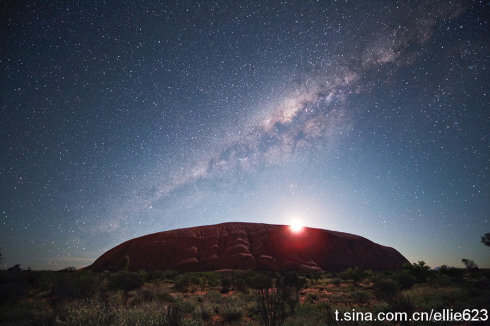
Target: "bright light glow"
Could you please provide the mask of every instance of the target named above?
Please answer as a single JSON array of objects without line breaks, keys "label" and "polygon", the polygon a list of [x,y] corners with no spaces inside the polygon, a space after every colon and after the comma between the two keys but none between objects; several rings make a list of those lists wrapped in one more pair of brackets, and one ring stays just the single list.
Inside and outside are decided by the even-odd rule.
[{"label": "bright light glow", "polygon": [[300,220],[296,219],[295,219],[291,221],[290,226],[290,230],[295,233],[298,233],[302,231],[303,227],[304,227],[302,222]]}]

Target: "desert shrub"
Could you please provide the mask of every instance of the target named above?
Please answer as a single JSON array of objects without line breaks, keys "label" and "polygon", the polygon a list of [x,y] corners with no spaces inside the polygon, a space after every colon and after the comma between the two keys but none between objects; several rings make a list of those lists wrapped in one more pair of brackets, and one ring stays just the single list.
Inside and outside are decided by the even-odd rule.
[{"label": "desert shrub", "polygon": [[144,283],[149,281],[150,279],[150,273],[149,273],[144,270],[139,270],[137,271],[138,277],[142,280],[143,280]]},{"label": "desert shrub", "polygon": [[155,301],[157,298],[157,293],[152,289],[138,289],[134,298],[132,302],[132,305],[138,305],[144,303],[149,303]]},{"label": "desert shrub", "polygon": [[51,290],[50,293],[53,300],[57,302],[74,299],[90,299],[97,295],[100,290],[100,281],[94,273],[87,271],[80,271],[78,272],[56,272],[53,276],[50,286]]},{"label": "desert shrub", "polygon": [[341,303],[348,303],[351,301],[349,295],[343,291],[334,293],[329,297],[332,302]]},{"label": "desert shrub", "polygon": [[280,289],[284,298],[285,303],[287,307],[291,313],[295,311],[299,303],[300,295],[300,290],[307,286],[307,281],[304,279],[299,277],[298,273],[294,272],[287,272],[283,274],[278,276],[276,280],[276,287]]},{"label": "desert shrub", "polygon": [[179,273],[175,271],[171,270],[165,270],[167,271],[163,271],[162,276],[165,278],[163,279],[174,280],[179,274]]},{"label": "desert shrub", "polygon": [[318,301],[319,297],[317,293],[312,293],[308,294],[305,300],[306,301],[310,303],[316,303],[314,302]]},{"label": "desert shrub", "polygon": [[109,288],[112,290],[122,290],[126,292],[133,290],[140,287],[144,284],[144,279],[141,274],[121,271],[122,272],[116,272],[111,274],[108,280],[109,282]]},{"label": "desert shrub", "polygon": [[414,305],[408,296],[401,294],[399,294],[389,300],[388,304],[387,311],[406,312],[409,314],[414,312],[415,311],[415,307]]},{"label": "desert shrub", "polygon": [[339,286],[342,282],[342,279],[338,278],[332,278],[329,282],[335,285],[335,286]]},{"label": "desert shrub", "polygon": [[164,270],[166,271],[158,270],[154,270],[156,271],[147,272],[147,282],[151,282],[159,280],[174,280],[179,274],[178,272],[171,270]]},{"label": "desert shrub", "polygon": [[194,285],[199,285],[197,286],[201,285],[202,282],[203,284],[203,281],[199,276],[195,275],[191,275],[190,278],[190,283]]},{"label": "desert shrub", "polygon": [[282,285],[299,289],[306,287],[307,283],[305,279],[300,277],[298,273],[293,271],[288,271],[290,272],[286,272],[280,276],[280,280],[282,284]]},{"label": "desert shrub", "polygon": [[397,296],[400,291],[398,284],[392,279],[390,278],[378,277],[375,281],[375,290],[376,296],[380,299],[387,301],[389,301],[396,296]]},{"label": "desert shrub", "polygon": [[226,274],[223,274],[221,280],[221,284],[222,288],[221,288],[220,292],[224,294],[228,293],[231,291],[232,283],[231,276]]},{"label": "desert shrub", "polygon": [[22,270],[20,266],[20,264],[17,264],[7,269],[8,272],[21,272]]},{"label": "desert shrub", "polygon": [[185,316],[185,312],[179,307],[175,305],[169,305],[164,308],[164,325],[173,326],[178,326],[183,325]]},{"label": "desert shrub", "polygon": [[0,306],[0,325],[52,325],[54,322],[54,317],[53,310],[47,302],[30,302],[21,300],[17,302],[10,301]]},{"label": "desert shrub", "polygon": [[222,298],[222,296],[219,292],[213,291],[208,291],[204,296],[207,301],[214,303],[220,303]]},{"label": "desert shrub", "polygon": [[461,302],[467,302],[468,298],[472,296],[464,289],[455,286],[443,288],[436,288],[429,286],[416,286],[410,290],[405,292],[410,298],[415,305],[424,309],[441,309],[453,304]]},{"label": "desert shrub", "polygon": [[159,305],[153,303],[146,303],[134,307],[128,308],[118,307],[116,310],[117,316],[114,325],[128,326],[137,325],[145,325],[150,326],[165,325],[166,311],[165,307],[163,310]]},{"label": "desert shrub", "polygon": [[396,279],[399,285],[401,290],[406,290],[412,288],[413,286],[417,281],[417,280],[411,273],[406,270],[402,271],[396,275]]},{"label": "desert shrub", "polygon": [[116,272],[111,274],[108,280],[109,282],[109,288],[112,290],[122,290],[124,295],[124,303],[126,303],[129,295],[129,291],[133,290],[140,287],[144,284],[144,279],[142,275],[138,273],[133,273],[125,271]]},{"label": "desert shrub", "polygon": [[[255,290],[256,296],[256,310],[262,325],[270,326],[275,325],[282,325],[287,315],[295,311],[297,306],[299,303],[299,291],[305,284],[305,282],[299,278],[298,274],[293,273],[289,274],[277,275],[276,279],[269,281],[276,287],[260,288]],[[258,282],[260,286],[266,285],[266,283]]]},{"label": "desert shrub", "polygon": [[286,307],[284,297],[284,295],[280,289],[274,288],[256,289],[256,311],[259,317],[261,324],[265,326],[271,326],[282,325],[286,316]]},{"label": "desert shrub", "polygon": [[182,274],[177,277],[175,282],[174,285],[174,289],[179,292],[194,292],[195,288],[191,286],[196,286],[200,287],[203,281],[198,275],[190,274]]},{"label": "desert shrub", "polygon": [[427,279],[431,273],[430,268],[424,261],[419,261],[418,263],[410,264],[411,263],[404,264],[403,269],[406,270],[417,279],[417,282],[422,283],[426,282]]},{"label": "desert shrub", "polygon": [[366,269],[368,270],[364,270],[364,277],[365,279],[369,279],[371,280],[375,278],[376,277],[376,273],[372,270],[370,269]]},{"label": "desert shrub", "polygon": [[252,273],[254,274],[249,274],[246,279],[246,284],[251,288],[257,290],[271,288],[273,279],[270,274],[266,273]]},{"label": "desert shrub", "polygon": [[163,303],[165,302],[169,303],[173,303],[176,301],[174,297],[169,293],[167,292],[158,292],[156,296],[156,297],[158,301]]},{"label": "desert shrub", "polygon": [[437,275],[439,276],[435,277],[431,280],[431,284],[432,286],[441,287],[445,287],[450,286],[454,284],[450,277],[449,277],[446,275]]},{"label": "desert shrub", "polygon": [[75,300],[67,302],[61,306],[60,310],[56,318],[56,325],[84,326],[87,325],[101,326],[110,325],[116,321],[117,313],[114,309],[96,300]]},{"label": "desert shrub", "polygon": [[200,272],[199,274],[202,281],[209,286],[216,286],[220,285],[220,278],[217,272],[213,272],[209,271],[211,272]]},{"label": "desert shrub", "polygon": [[236,298],[230,298],[223,306],[221,310],[221,315],[226,322],[229,323],[237,321],[241,319],[243,315],[243,306],[244,306],[242,301]]},{"label": "desert shrub", "polygon": [[163,280],[165,279],[163,271],[153,271],[148,273],[148,282],[154,282],[159,280]]},{"label": "desert shrub", "polygon": [[442,265],[439,270],[438,273],[440,275],[448,276],[451,280],[453,282],[459,283],[463,281],[464,270],[452,267],[449,267],[445,265]]},{"label": "desert shrub", "polygon": [[198,313],[200,317],[203,321],[209,321],[214,314],[215,316],[215,312],[216,310],[214,305],[210,303],[204,303],[202,304],[201,304],[198,310]]},{"label": "desert shrub", "polygon": [[361,280],[362,281],[365,278],[367,274],[361,269],[357,267],[353,268],[349,268],[339,274],[340,278],[344,279],[345,280],[352,280],[354,286],[357,286]]},{"label": "desert shrub", "polygon": [[314,284],[318,283],[318,282],[321,277],[321,272],[313,270],[310,270],[305,273],[306,278],[308,278],[312,284]]},{"label": "desert shrub", "polygon": [[179,292],[188,292],[190,287],[190,280],[189,278],[184,276],[185,277],[182,277],[178,278],[174,284],[174,289]]},{"label": "desert shrub", "polygon": [[236,272],[231,275],[232,279],[232,285],[234,289],[241,292],[246,294],[249,292],[249,288],[247,283],[246,281],[247,273],[245,272]]},{"label": "desert shrub", "polygon": [[[438,289],[438,295],[443,299],[446,306],[451,305],[458,303],[467,301],[470,297],[474,298],[478,296],[473,293],[470,293],[464,289],[459,287],[451,286],[450,287],[446,287],[441,289]],[[483,294],[482,290],[479,294]]]},{"label": "desert shrub", "polygon": [[76,268],[72,266],[69,266],[65,268],[61,271],[70,272],[75,272],[76,270]]},{"label": "desert shrub", "polygon": [[183,312],[187,314],[193,313],[196,307],[196,304],[188,300],[176,300],[176,302],[174,305],[180,309]]},{"label": "desert shrub", "polygon": [[285,320],[284,324],[288,326],[306,326],[329,325],[335,325],[334,323],[330,323],[331,321],[335,322],[335,316],[332,312],[330,307],[326,304],[317,304],[305,303],[299,307],[295,314],[289,317]]},{"label": "desert shrub", "polygon": [[350,294],[350,298],[356,303],[364,303],[369,301],[370,297],[369,293],[363,290],[355,290]]}]

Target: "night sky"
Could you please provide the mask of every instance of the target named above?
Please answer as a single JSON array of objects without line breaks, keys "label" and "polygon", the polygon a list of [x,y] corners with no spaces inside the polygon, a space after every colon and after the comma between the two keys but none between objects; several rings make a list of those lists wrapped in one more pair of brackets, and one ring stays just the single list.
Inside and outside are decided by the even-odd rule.
[{"label": "night sky", "polygon": [[178,228],[235,221],[287,224],[296,218],[308,226],[357,234],[397,249],[412,262],[423,260],[433,267],[443,264],[462,267],[461,258],[473,259],[480,267],[490,267],[490,250],[480,242],[480,237],[490,231],[489,164],[489,27],[490,7],[486,2],[298,1],[147,2],[99,1],[61,2],[2,1],[0,5],[0,249],[3,268],[18,264],[35,269],[56,269],[86,266],[111,247],[137,236]]}]

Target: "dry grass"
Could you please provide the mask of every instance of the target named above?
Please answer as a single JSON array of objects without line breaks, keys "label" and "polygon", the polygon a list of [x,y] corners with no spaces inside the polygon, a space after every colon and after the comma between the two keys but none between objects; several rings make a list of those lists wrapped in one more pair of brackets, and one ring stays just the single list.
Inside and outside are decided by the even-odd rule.
[{"label": "dry grass", "polygon": [[[137,288],[127,291],[108,287],[111,273],[95,273],[91,274],[43,272],[0,272],[0,324],[29,325],[159,325],[167,323],[169,319],[176,320],[178,325],[260,325],[260,318],[256,311],[257,299],[252,288],[231,282],[230,292],[223,293],[221,284],[217,281],[222,275],[218,273],[189,274],[180,277],[188,277],[200,285],[187,286],[179,292],[176,288],[176,279],[157,278],[142,274],[137,275],[145,278],[145,282]],[[486,308],[490,294],[490,273],[484,270],[469,272],[464,270],[451,276],[433,273],[425,283],[419,283],[407,290],[401,290],[402,286],[397,285],[397,274],[373,273],[357,284],[348,279],[340,279],[326,274],[311,280],[307,275],[299,275],[305,286],[299,294],[299,305],[292,309],[287,309],[286,325],[324,325],[333,324],[329,317],[334,309],[376,311],[396,308],[424,310],[448,308]],[[393,287],[384,295],[379,294],[379,284]],[[240,272],[238,279],[244,279],[256,272]],[[88,280],[90,286],[86,288]]]}]

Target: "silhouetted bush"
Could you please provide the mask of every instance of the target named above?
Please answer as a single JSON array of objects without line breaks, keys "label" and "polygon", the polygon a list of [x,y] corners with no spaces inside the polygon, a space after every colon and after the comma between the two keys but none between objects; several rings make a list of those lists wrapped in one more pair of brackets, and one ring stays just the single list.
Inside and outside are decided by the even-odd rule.
[{"label": "silhouetted bush", "polygon": [[235,322],[241,319],[243,315],[243,302],[240,300],[235,298],[230,300],[229,300],[224,304],[222,309],[221,310],[221,315],[226,322],[228,323]]},{"label": "silhouetted bush", "polygon": [[277,288],[265,288],[256,290],[256,311],[259,316],[261,324],[265,326],[275,326],[282,325],[286,317],[286,312],[285,297],[281,290]]},{"label": "silhouetted bush", "polygon": [[199,308],[199,313],[198,311],[200,318],[204,321],[209,321],[214,314],[215,312],[215,308],[212,304],[208,303],[203,303],[205,304],[201,304]]},{"label": "silhouetted bush", "polygon": [[396,279],[399,285],[401,290],[406,290],[412,288],[413,286],[417,281],[417,280],[409,271],[405,270],[403,270],[398,274],[396,275]]},{"label": "silhouetted bush", "polygon": [[[386,310],[386,311],[391,312],[405,312],[409,316],[415,311],[415,307],[408,296],[402,294],[398,294],[392,298],[388,301],[388,306]],[[401,326],[402,325],[408,325],[411,323],[408,321],[400,321]]]},{"label": "silhouetted bush", "polygon": [[179,307],[175,305],[169,305],[164,308],[164,325],[173,326],[178,326],[183,325],[185,314],[185,312]]},{"label": "silhouetted bush", "polygon": [[183,274],[176,277],[174,285],[174,289],[179,292],[195,292],[197,286],[199,289],[204,281],[205,284],[207,282],[197,275],[191,274]]},{"label": "silhouetted bush", "polygon": [[128,297],[129,291],[133,290],[140,287],[144,284],[144,278],[141,274],[137,273],[133,273],[125,271],[119,271],[121,272],[116,272],[110,275],[109,280],[109,288],[113,290],[122,290],[124,294],[124,301],[126,304]]},{"label": "silhouetted bush", "polygon": [[330,281],[330,283],[335,284],[333,285],[338,286],[342,283],[342,279],[338,278],[332,278]]},{"label": "silhouetted bush", "polygon": [[53,300],[57,302],[69,299],[90,299],[97,295],[100,290],[99,285],[99,280],[96,274],[88,271],[68,272],[61,271],[63,272],[56,272],[51,281],[51,295]]},{"label": "silhouetted bush", "polygon": [[278,276],[276,280],[276,287],[280,288],[284,296],[285,303],[289,309],[291,313],[295,311],[299,303],[300,295],[300,290],[307,286],[307,281],[304,279],[299,277],[298,273],[291,271]]},{"label": "silhouetted bush", "polygon": [[131,304],[133,305],[137,305],[150,302],[157,301],[157,293],[152,289],[138,289],[134,298]]},{"label": "silhouetted bush", "polygon": [[75,272],[76,270],[76,268],[72,266],[69,266],[65,268],[61,271],[70,272]]},{"label": "silhouetted bush", "polygon": [[310,280],[312,284],[316,284],[321,277],[321,272],[314,270],[310,270],[306,272],[305,271],[305,276]]},{"label": "silhouetted bush", "polygon": [[176,301],[175,299],[170,293],[166,292],[159,292],[156,296],[158,301],[163,303],[165,302],[169,303],[173,303]]},{"label": "silhouetted bush", "polygon": [[388,302],[398,295],[400,291],[400,289],[398,285],[394,280],[390,278],[378,277],[375,281],[375,292],[377,297]]},{"label": "silhouetted bush", "polygon": [[353,285],[356,286],[360,283],[359,282],[363,280],[367,275],[363,270],[356,267],[354,268],[349,268],[339,274],[340,278],[344,279],[345,280],[351,280],[353,281]]},{"label": "silhouetted bush", "polygon": [[155,271],[150,273],[150,274],[151,279],[159,279],[163,280],[165,279],[169,280],[173,280],[180,274],[175,271],[171,270],[166,270],[164,271]]},{"label": "silhouetted bush", "polygon": [[7,271],[12,272],[19,272],[21,271],[20,264],[17,264],[7,269]]},{"label": "silhouetted bush", "polygon": [[231,290],[232,283],[231,276],[226,274],[223,274],[221,280],[221,284],[222,288],[221,288],[220,292],[224,294],[229,293]]},{"label": "silhouetted bush", "polygon": [[[269,278],[268,280],[264,278],[258,282],[258,289],[255,290],[256,296],[256,310],[262,325],[271,326],[282,325],[287,315],[295,311],[297,306],[299,303],[299,292],[306,282],[293,272],[294,273],[278,274],[275,280]],[[268,284],[267,283],[275,286],[266,288],[263,286]]]},{"label": "silhouetted bush", "polygon": [[471,270],[476,269],[478,269],[478,267],[476,263],[472,260],[467,259],[463,259],[461,260],[463,264],[464,264],[466,268]]},{"label": "silhouetted bush", "polygon": [[354,290],[350,295],[351,299],[356,303],[364,303],[369,301],[370,297],[369,293],[363,290]]},{"label": "silhouetted bush", "polygon": [[422,283],[426,282],[427,278],[431,274],[430,267],[426,265],[424,261],[419,261],[418,263],[410,264],[411,263],[404,264],[403,269],[406,270],[417,279],[417,282]]},{"label": "silhouetted bush", "polygon": [[189,291],[190,283],[190,279],[187,277],[181,277],[176,280],[174,285],[174,289],[179,292],[187,292]]},{"label": "silhouetted bush", "polygon": [[116,310],[99,301],[89,300],[76,300],[72,301],[69,301],[60,306],[56,319],[56,325],[67,325],[74,326],[91,325],[98,326],[111,325],[115,323],[117,316]]},{"label": "silhouetted bush", "polygon": [[247,276],[246,283],[250,288],[257,290],[271,288],[273,279],[272,276],[268,273],[254,273]]},{"label": "silhouetted bush", "polygon": [[178,307],[182,312],[189,314],[195,311],[196,305],[196,304],[190,301],[176,300],[176,302],[174,305]]}]

